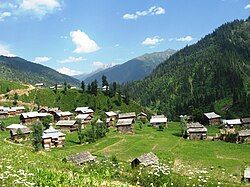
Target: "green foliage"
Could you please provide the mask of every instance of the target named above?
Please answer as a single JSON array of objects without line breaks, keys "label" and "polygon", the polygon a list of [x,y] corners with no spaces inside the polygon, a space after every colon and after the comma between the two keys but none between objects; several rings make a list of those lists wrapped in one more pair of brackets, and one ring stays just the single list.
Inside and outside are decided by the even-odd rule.
[{"label": "green foliage", "polygon": [[109,84],[106,76],[104,74],[102,77],[102,87],[105,86],[109,86]]},{"label": "green foliage", "polygon": [[[179,114],[195,114],[198,121],[200,118],[200,112],[214,111],[216,102],[226,98],[232,101],[228,110],[231,111],[239,117],[248,115],[250,106],[250,63],[249,59],[250,51],[250,36],[249,32],[250,26],[250,21],[249,20],[236,20],[230,23],[226,23],[193,45],[187,46],[174,54],[167,60],[156,68],[151,75],[143,80],[128,84],[123,88],[129,90],[130,97],[145,106],[149,106],[157,111],[166,115],[169,119],[174,120],[178,119]],[[222,108],[216,108],[220,110],[215,112],[223,114]]]},{"label": "green foliage", "polygon": [[33,147],[35,151],[38,151],[42,149],[42,141],[43,127],[42,123],[38,122],[34,124],[33,125]]},{"label": "green foliage", "polygon": [[83,81],[81,81],[81,87],[83,93],[85,90],[85,82]]},{"label": "green foliage", "polygon": [[50,122],[51,124],[53,120],[52,116],[45,116],[47,117],[43,117],[41,120],[42,124],[45,129],[48,129],[50,126]]},{"label": "green foliage", "polygon": [[[0,94],[4,94],[7,93],[12,90],[19,89],[25,89],[28,87],[20,83],[10,81],[6,80],[1,80],[0,78]],[[0,66],[1,68],[1,64]],[[1,69],[0,71],[1,73]],[[1,78],[3,78],[2,76]]]}]

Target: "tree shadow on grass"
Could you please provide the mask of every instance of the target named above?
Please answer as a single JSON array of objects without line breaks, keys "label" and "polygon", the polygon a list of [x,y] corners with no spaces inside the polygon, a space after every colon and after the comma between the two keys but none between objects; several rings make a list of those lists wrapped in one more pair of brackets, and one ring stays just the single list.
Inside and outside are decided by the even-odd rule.
[{"label": "tree shadow on grass", "polygon": [[80,142],[79,141],[69,140],[70,143],[76,144],[80,145]]},{"label": "tree shadow on grass", "polygon": [[177,137],[182,137],[182,134],[180,133],[174,132],[176,133],[173,133],[171,134]]}]

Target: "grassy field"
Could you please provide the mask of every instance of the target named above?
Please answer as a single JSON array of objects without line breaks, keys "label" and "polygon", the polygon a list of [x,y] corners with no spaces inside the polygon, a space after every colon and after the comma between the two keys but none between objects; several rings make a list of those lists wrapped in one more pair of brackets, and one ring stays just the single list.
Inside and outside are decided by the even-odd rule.
[{"label": "grassy field", "polygon": [[[134,135],[125,135],[119,134],[112,128],[106,137],[92,144],[78,145],[77,133],[68,133],[66,137],[65,147],[49,151],[45,151],[38,153],[34,153],[31,148],[26,147],[3,142],[5,138],[9,136],[9,132],[0,132],[1,139],[0,145],[3,152],[0,156],[0,166],[0,171],[4,172],[8,171],[6,161],[7,160],[15,172],[21,169],[28,173],[31,172],[34,176],[26,176],[28,181],[32,183],[54,186],[72,184],[91,185],[91,180],[98,181],[96,186],[107,180],[109,186],[128,186],[129,184],[136,185],[136,180],[134,181],[132,177],[128,179],[121,174],[121,176],[113,175],[117,170],[113,168],[112,164],[108,166],[103,163],[96,168],[79,168],[68,163],[62,161],[65,157],[81,151],[88,150],[99,159],[109,158],[115,155],[121,165],[125,168],[126,172],[133,173],[130,168],[130,161],[134,158],[144,153],[152,151],[159,157],[161,162],[170,165],[172,174],[171,178],[166,181],[177,182],[172,176],[179,175],[178,182],[175,186],[182,186],[186,184],[200,184],[202,178],[213,182],[209,183],[201,183],[205,186],[245,186],[241,181],[242,173],[245,167],[250,164],[250,144],[236,144],[217,141],[192,141],[183,139],[180,135],[180,130],[179,123],[170,122],[168,128],[163,131],[150,127],[145,126],[141,129],[136,125]],[[78,173],[78,178],[71,179],[67,178],[67,172],[74,172]],[[7,125],[19,119],[13,118],[4,121]],[[218,129],[211,127],[211,133],[214,134]],[[80,178],[87,177],[85,184]],[[67,183],[67,180],[72,180],[72,183]],[[48,182],[54,179],[54,183]],[[160,181],[165,181],[161,177]],[[98,169],[102,168],[103,172]]]},{"label": "grassy field", "polygon": [[28,87],[19,83],[5,80],[0,80],[0,94],[4,94],[11,90],[21,89],[25,89]]}]

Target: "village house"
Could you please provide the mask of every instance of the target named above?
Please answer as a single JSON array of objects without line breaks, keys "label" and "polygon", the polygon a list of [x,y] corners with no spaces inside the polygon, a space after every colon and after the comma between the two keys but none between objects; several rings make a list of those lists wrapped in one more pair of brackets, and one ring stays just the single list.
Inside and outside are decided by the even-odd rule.
[{"label": "village house", "polygon": [[87,114],[79,114],[74,118],[77,119],[81,120],[81,123],[84,124],[89,124],[90,123],[92,119],[91,115]]},{"label": "village house", "polygon": [[132,118],[126,119],[126,118],[124,119],[118,119],[116,126],[117,127],[117,131],[121,133],[133,133],[133,131],[134,119]]},{"label": "village house", "polygon": [[20,114],[24,112],[25,112],[25,107],[23,106],[14,106],[16,107],[12,107],[10,108],[16,111],[15,114]]},{"label": "village house", "polygon": [[114,126],[117,119],[118,114],[112,111],[108,111],[110,112],[105,112],[107,118],[106,119],[106,125],[109,127]]},{"label": "village house", "polygon": [[152,116],[150,120],[150,124],[155,127],[157,127],[161,126],[166,127],[167,125],[167,118],[163,115],[154,115],[156,116]]},{"label": "village house", "polygon": [[122,119],[132,119],[130,118],[135,119],[136,115],[136,113],[135,112],[131,112],[129,113],[123,113],[119,114],[119,117],[117,118]]},{"label": "village house", "polygon": [[223,124],[227,125],[225,126],[230,126],[231,128],[237,126],[241,126],[242,124],[242,123],[240,119],[231,119],[227,120],[223,120]]},{"label": "village house", "polygon": [[248,130],[244,130],[238,131],[237,142],[240,143],[250,143],[250,129],[246,129]]},{"label": "village house", "polygon": [[72,116],[72,113],[68,111],[62,112],[63,111],[58,111],[54,113],[54,121],[57,122],[61,120],[70,120]]},{"label": "village house", "polygon": [[245,127],[250,127],[250,118],[242,118],[241,121],[242,125]]},{"label": "village house", "polygon": [[62,130],[66,130],[71,132],[77,130],[77,121],[75,120],[61,120],[57,122],[56,125],[58,127]]},{"label": "village house", "polygon": [[65,136],[67,136],[63,133],[55,129],[51,126],[50,125],[49,129],[46,129],[43,133],[42,137],[43,141],[43,145],[44,149],[48,149],[58,147],[62,147],[64,146]]},{"label": "village house", "polygon": [[48,113],[49,108],[47,107],[40,107],[38,111],[40,113]]},{"label": "village house", "polygon": [[75,110],[76,113],[79,114],[90,114],[88,115],[93,116],[94,112],[93,110],[88,107],[77,107]]},{"label": "village house", "polygon": [[143,119],[147,119],[147,117],[148,117],[146,113],[142,112],[141,112],[137,115],[137,119],[142,120]]},{"label": "village house", "polygon": [[247,167],[244,171],[244,176],[243,177],[245,181],[250,183],[250,167]]},{"label": "village house", "polygon": [[35,87],[40,88],[44,87],[44,83],[37,83],[36,82]]},{"label": "village house", "polygon": [[134,159],[131,163],[132,168],[134,168],[138,166],[139,165],[145,166],[145,167],[154,165],[158,165],[159,163],[159,159],[156,155],[151,152],[147,153],[146,153]]},{"label": "village house", "polygon": [[35,112],[31,112],[23,113],[20,115],[20,120],[22,123],[23,124],[30,124],[34,122],[36,122],[47,116],[51,116],[51,114],[45,113],[38,113],[36,110]]},{"label": "village house", "polygon": [[3,115],[7,113],[8,116],[14,116],[20,114],[25,111],[25,110],[24,106],[18,106],[10,107],[6,107],[0,106],[0,111],[4,117],[6,115]]},{"label": "village house", "polygon": [[91,163],[95,161],[96,157],[91,154],[90,152],[86,151],[84,152],[75,154],[75,155],[70,156],[66,158],[68,162],[69,161],[72,162],[77,165],[82,165],[86,163]]},{"label": "village house", "polygon": [[4,118],[8,117],[8,112],[6,111],[0,111],[0,119],[4,119]]},{"label": "village house", "polygon": [[[31,132],[29,128],[23,125],[19,124],[13,124],[8,126],[5,128],[10,130],[10,135],[12,140],[18,140],[22,138],[27,138]],[[20,131],[20,135],[19,133]]]},{"label": "village house", "polygon": [[109,91],[109,86],[106,85],[102,87],[102,91],[105,91],[103,92],[108,91]]},{"label": "village house", "polygon": [[205,127],[201,124],[197,122],[191,122],[186,125],[185,135],[187,139],[194,140],[203,140],[207,138],[207,128]]},{"label": "village house", "polygon": [[205,124],[213,125],[217,125],[220,124],[221,120],[221,116],[217,114],[214,112],[210,112],[208,113],[204,113],[205,119]]}]

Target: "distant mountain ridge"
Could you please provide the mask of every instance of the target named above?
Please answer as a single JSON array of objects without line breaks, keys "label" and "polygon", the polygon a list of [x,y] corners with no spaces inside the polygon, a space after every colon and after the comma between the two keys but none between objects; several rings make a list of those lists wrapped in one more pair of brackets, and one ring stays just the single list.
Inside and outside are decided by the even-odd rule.
[{"label": "distant mountain ridge", "polygon": [[93,75],[85,77],[85,79],[81,79],[88,83],[90,83],[96,79],[100,84],[101,82],[101,78],[103,75],[107,76],[108,81],[111,82],[125,83],[128,82],[142,79],[149,75],[154,69],[157,65],[163,62],[168,59],[171,55],[175,53],[176,51],[172,49],[168,49],[168,50],[161,52],[156,52],[148,54],[145,54],[141,56],[137,57],[122,64],[117,65],[103,70],[93,74]]},{"label": "distant mountain ridge", "polygon": [[57,83],[60,84],[66,82],[72,85],[79,85],[79,80],[76,79],[67,75],[62,74],[53,69],[50,68],[39,64],[28,61],[19,57],[12,57],[0,56],[0,78],[3,79],[15,81],[19,81],[21,82],[34,84],[40,82],[44,83],[48,85],[52,85]]}]

